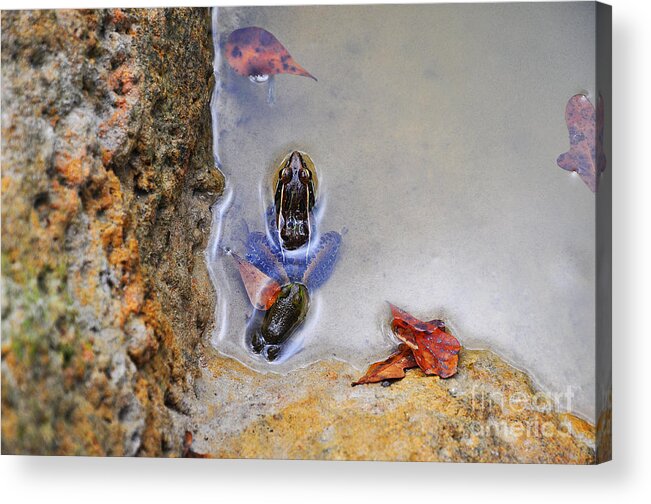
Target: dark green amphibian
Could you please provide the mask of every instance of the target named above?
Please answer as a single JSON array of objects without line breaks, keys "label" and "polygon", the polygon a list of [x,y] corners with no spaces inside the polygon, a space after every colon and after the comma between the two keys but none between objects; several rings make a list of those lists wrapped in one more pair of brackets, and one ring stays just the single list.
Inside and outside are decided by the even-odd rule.
[{"label": "dark green amphibian", "polygon": [[308,312],[310,301],[307,287],[300,283],[289,283],[283,287],[275,303],[263,315],[260,325],[256,324],[251,339],[251,345],[254,352],[265,356],[268,360],[273,361],[280,355],[283,346],[304,320]]},{"label": "dark green amphibian", "polygon": [[272,361],[289,355],[282,355],[292,336],[305,320],[310,305],[310,294],[324,284],[333,272],[342,236],[334,231],[319,235],[314,215],[317,204],[318,179],[314,164],[308,155],[297,150],[288,155],[274,172],[272,187],[274,202],[266,212],[267,233],[253,232],[248,234],[246,259],[260,270],[284,287],[272,306],[264,312],[257,311],[249,324],[248,337],[252,351]]}]

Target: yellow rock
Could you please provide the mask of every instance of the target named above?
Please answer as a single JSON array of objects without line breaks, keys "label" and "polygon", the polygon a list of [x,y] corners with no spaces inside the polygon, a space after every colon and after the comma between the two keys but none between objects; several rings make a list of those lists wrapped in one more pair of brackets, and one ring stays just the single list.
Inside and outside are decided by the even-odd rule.
[{"label": "yellow rock", "polygon": [[539,392],[526,374],[514,368],[491,352],[463,349],[458,374],[448,379],[425,375],[418,369],[408,371],[406,378],[387,387],[376,384],[351,387],[351,383],[362,373],[341,362],[322,362],[285,375],[255,373],[235,361],[216,356],[208,349],[208,366],[194,388],[199,391],[198,402],[201,406],[193,417],[195,428],[193,450],[216,457],[304,459],[540,463],[590,464],[595,462],[594,429],[589,423],[567,412],[558,411],[550,399]]}]

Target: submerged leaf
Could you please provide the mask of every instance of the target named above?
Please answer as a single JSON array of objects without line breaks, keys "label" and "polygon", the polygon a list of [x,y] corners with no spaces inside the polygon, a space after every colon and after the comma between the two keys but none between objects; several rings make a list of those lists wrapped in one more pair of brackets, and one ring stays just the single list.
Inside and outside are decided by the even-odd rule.
[{"label": "submerged leaf", "polygon": [[264,81],[264,77],[284,73],[304,76],[318,80],[296,62],[285,48],[272,33],[258,27],[245,27],[234,31],[229,35],[225,50],[226,59],[230,65],[239,75],[256,78],[261,82]]},{"label": "submerged leaf", "polygon": [[380,382],[389,379],[400,379],[405,377],[405,370],[418,366],[410,348],[406,344],[402,344],[398,347],[398,351],[385,360],[371,365],[363,376],[357,381],[351,384],[354,386],[361,384]]},{"label": "submerged leaf", "polygon": [[570,150],[560,155],[557,160],[557,164],[563,169],[576,172],[587,186],[594,192],[597,192],[599,177],[606,167],[606,158],[603,150],[604,128],[604,105],[602,95],[598,98],[596,110],[585,95],[578,94],[571,97],[566,106],[565,117],[568,129],[570,145]]},{"label": "submerged leaf", "polygon": [[267,310],[273,305],[281,291],[280,284],[260,270],[251,263],[234,253],[231,253],[238,265],[240,274],[248,296],[252,304],[256,309],[263,310]]}]

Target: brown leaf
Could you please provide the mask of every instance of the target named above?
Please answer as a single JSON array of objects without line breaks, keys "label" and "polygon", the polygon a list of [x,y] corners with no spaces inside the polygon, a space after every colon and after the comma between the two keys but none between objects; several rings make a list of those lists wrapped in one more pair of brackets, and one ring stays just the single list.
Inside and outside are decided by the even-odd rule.
[{"label": "brown leaf", "polygon": [[189,431],[185,431],[182,455],[183,458],[210,458],[210,456],[206,454],[201,454],[193,451],[191,447],[193,439],[193,434]]},{"label": "brown leaf", "polygon": [[238,265],[240,274],[249,298],[252,304],[256,309],[263,310],[268,310],[276,300],[281,290],[281,286],[272,278],[268,276],[252,264],[234,253],[231,253]]},{"label": "brown leaf", "polygon": [[361,377],[358,381],[352,383],[353,386],[361,384],[380,382],[389,379],[399,379],[404,378],[406,369],[418,367],[410,348],[406,344],[402,344],[398,347],[398,351],[393,354],[386,360],[372,364],[368,369],[365,375]]},{"label": "brown leaf", "polygon": [[427,334],[417,333],[416,335],[417,349],[413,350],[413,354],[418,365],[427,375],[437,375],[444,379],[452,376],[457,373],[458,355],[461,347],[457,339],[452,335],[437,328],[431,333]]},{"label": "brown leaf", "polygon": [[397,336],[404,342],[415,350],[418,346],[415,340],[415,334],[421,332],[426,334],[436,329],[446,330],[443,320],[434,319],[426,322],[421,321],[405,311],[390,303],[388,303],[391,309],[393,318],[392,323],[392,328]]},{"label": "brown leaf", "polygon": [[242,76],[273,75],[282,73],[299,75],[318,80],[296,62],[285,48],[272,33],[258,27],[245,27],[234,31],[230,34],[225,49],[226,59],[235,72]]},{"label": "brown leaf", "polygon": [[390,304],[393,316],[392,327],[395,334],[411,348],[415,359],[419,367],[428,375],[436,375],[446,378],[454,375],[457,370],[458,356],[461,346],[457,339],[452,335],[445,331],[445,324],[439,320],[424,322],[395,306]]},{"label": "brown leaf", "polygon": [[603,151],[604,129],[604,107],[603,98],[599,95],[596,111],[592,104],[585,95],[578,94],[571,97],[566,106],[565,117],[569,134],[570,150],[560,155],[557,160],[557,164],[563,169],[576,172],[587,186],[595,193],[597,190],[600,174],[606,169],[606,158]]}]

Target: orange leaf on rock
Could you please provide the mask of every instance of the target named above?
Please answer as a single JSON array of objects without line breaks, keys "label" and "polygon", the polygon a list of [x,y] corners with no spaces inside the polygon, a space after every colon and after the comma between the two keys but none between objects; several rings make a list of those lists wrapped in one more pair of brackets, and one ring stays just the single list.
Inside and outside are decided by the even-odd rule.
[{"label": "orange leaf on rock", "polygon": [[457,339],[452,335],[448,333],[443,321],[436,319],[429,321],[422,321],[389,302],[393,316],[392,323],[392,330],[403,343],[399,346],[398,351],[385,360],[371,365],[364,376],[352,384],[354,386],[359,384],[379,382],[388,379],[399,379],[404,378],[406,369],[418,367],[427,375],[437,375],[443,378],[450,377],[457,373],[458,356],[461,346]]},{"label": "orange leaf on rock", "polygon": [[415,350],[418,346],[414,336],[418,333],[427,334],[437,329],[445,331],[445,324],[440,320],[436,319],[425,322],[418,319],[405,311],[390,303],[388,303],[391,309],[393,318],[392,323],[392,328],[394,332],[401,340]]},{"label": "orange leaf on rock", "polygon": [[392,304],[388,303],[391,309],[393,318],[392,323],[392,328],[395,334],[406,344],[411,348],[414,349],[418,348],[414,335],[413,324],[419,322],[419,320]]},{"label": "orange leaf on rock", "polygon": [[225,50],[226,59],[235,72],[242,76],[273,75],[284,73],[304,76],[318,80],[296,62],[285,48],[272,33],[258,27],[245,27],[234,31],[229,35]]},{"label": "orange leaf on rock", "polygon": [[405,370],[418,366],[410,348],[405,344],[400,344],[398,351],[385,360],[371,365],[364,376],[352,384],[353,386],[361,384],[380,382],[389,379],[400,379],[405,377]]},{"label": "orange leaf on rock", "polygon": [[244,284],[247,294],[252,304],[256,309],[263,310],[268,310],[276,300],[281,290],[281,286],[275,280],[264,273],[251,263],[242,258],[233,252],[232,255],[238,264],[240,275]]},{"label": "orange leaf on rock", "polygon": [[440,320],[422,321],[390,303],[393,317],[392,328],[397,337],[406,343],[412,350],[419,367],[427,374],[434,374],[446,378],[455,374],[457,370],[458,356],[461,346],[457,339],[446,331],[444,323]]},{"label": "orange leaf on rock", "polygon": [[457,339],[452,335],[437,328],[436,330],[428,334],[416,333],[416,341],[418,348],[412,351],[418,365],[427,375],[437,375],[443,378],[447,378],[452,376],[457,373],[458,355],[461,347]]}]

